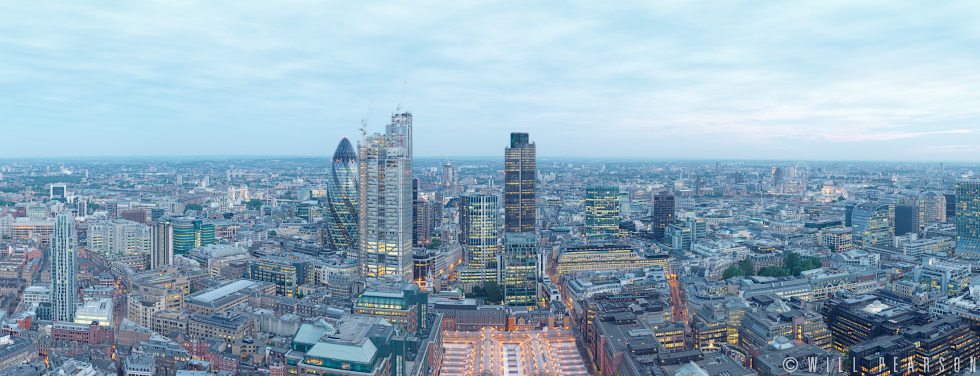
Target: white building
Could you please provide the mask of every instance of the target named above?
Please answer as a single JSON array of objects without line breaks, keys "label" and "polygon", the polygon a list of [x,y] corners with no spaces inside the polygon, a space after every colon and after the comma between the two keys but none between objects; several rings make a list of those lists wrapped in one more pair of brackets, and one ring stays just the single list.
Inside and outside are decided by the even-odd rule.
[{"label": "white building", "polygon": [[106,256],[115,256],[122,255],[126,256],[150,254],[152,243],[152,234],[151,229],[148,225],[120,219],[115,220],[97,222],[90,225],[88,231],[88,249],[96,253]]},{"label": "white building", "polygon": [[82,305],[78,307],[75,313],[74,322],[82,324],[89,324],[95,321],[99,321],[99,326],[108,327],[113,325],[113,314],[114,306],[111,298],[100,298],[87,301]]}]

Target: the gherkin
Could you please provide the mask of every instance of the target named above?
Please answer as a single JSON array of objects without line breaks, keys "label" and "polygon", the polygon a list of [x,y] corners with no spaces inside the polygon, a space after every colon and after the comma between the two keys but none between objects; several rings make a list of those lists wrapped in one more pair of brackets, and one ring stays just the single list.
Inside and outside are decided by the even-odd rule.
[{"label": "the gherkin", "polygon": [[328,221],[330,246],[335,249],[345,250],[358,248],[358,172],[357,153],[348,139],[344,137],[339,144],[332,158],[328,187]]}]

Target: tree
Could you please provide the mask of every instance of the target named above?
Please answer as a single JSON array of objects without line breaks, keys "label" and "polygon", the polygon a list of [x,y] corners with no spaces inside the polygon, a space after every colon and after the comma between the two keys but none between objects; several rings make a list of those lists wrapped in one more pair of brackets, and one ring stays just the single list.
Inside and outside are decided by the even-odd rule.
[{"label": "tree", "polygon": [[727,279],[738,276],[744,276],[744,270],[737,265],[732,263],[723,273],[723,279]]},{"label": "tree", "polygon": [[499,302],[503,300],[503,296],[500,287],[496,281],[489,281],[485,286],[487,296],[487,300],[491,302]]},{"label": "tree", "polygon": [[434,249],[439,247],[440,245],[441,247],[442,241],[439,239],[433,239],[430,243],[427,248],[430,249]]},{"label": "tree", "polygon": [[199,204],[188,204],[184,206],[186,207],[185,208],[184,212],[186,213],[186,212],[191,210],[195,211],[199,211],[203,210],[203,206]]},{"label": "tree", "polygon": [[754,264],[752,262],[749,258],[745,258],[739,262],[739,267],[743,270],[743,274],[741,275],[747,276],[751,276],[755,274]]},{"label": "tree", "polygon": [[251,199],[245,203],[247,211],[248,210],[260,210],[263,204],[261,199]]}]

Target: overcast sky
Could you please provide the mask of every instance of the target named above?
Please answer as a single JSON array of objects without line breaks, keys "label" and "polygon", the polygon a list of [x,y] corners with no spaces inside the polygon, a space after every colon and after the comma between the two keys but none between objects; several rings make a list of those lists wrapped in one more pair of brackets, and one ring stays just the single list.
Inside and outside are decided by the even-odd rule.
[{"label": "overcast sky", "polygon": [[518,1],[374,2],[346,1],[165,1],[122,1],[0,2],[0,158],[63,156],[258,155],[331,156],[341,137],[360,139],[360,121],[366,117],[369,133],[379,132],[399,105],[414,113],[415,155],[432,157],[501,155],[511,131],[529,131],[540,155],[606,158],[807,159],[980,161],[980,2],[873,1],[631,1],[531,2]]}]

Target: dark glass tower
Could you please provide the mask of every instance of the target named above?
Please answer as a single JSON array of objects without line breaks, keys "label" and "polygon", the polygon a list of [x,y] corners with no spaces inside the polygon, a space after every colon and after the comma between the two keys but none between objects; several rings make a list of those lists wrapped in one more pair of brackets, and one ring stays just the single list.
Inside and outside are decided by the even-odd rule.
[{"label": "dark glass tower", "polygon": [[654,207],[652,232],[656,240],[663,241],[666,227],[674,222],[675,218],[675,201],[673,193],[669,191],[663,191],[654,197]]},{"label": "dark glass tower", "polygon": [[505,148],[505,185],[504,189],[505,221],[505,232],[535,232],[535,189],[536,165],[535,144],[530,142],[528,133],[519,133],[515,132],[510,135],[510,147]]},{"label": "dark glass tower", "polygon": [[955,188],[955,193],[956,205],[955,218],[957,241],[957,245],[955,251],[957,256],[973,258],[980,258],[980,180],[964,180],[957,182]]},{"label": "dark glass tower", "polygon": [[336,249],[356,249],[358,245],[358,174],[357,153],[348,139],[344,137],[339,144],[333,156],[332,160],[327,192],[329,237],[330,247]]}]

